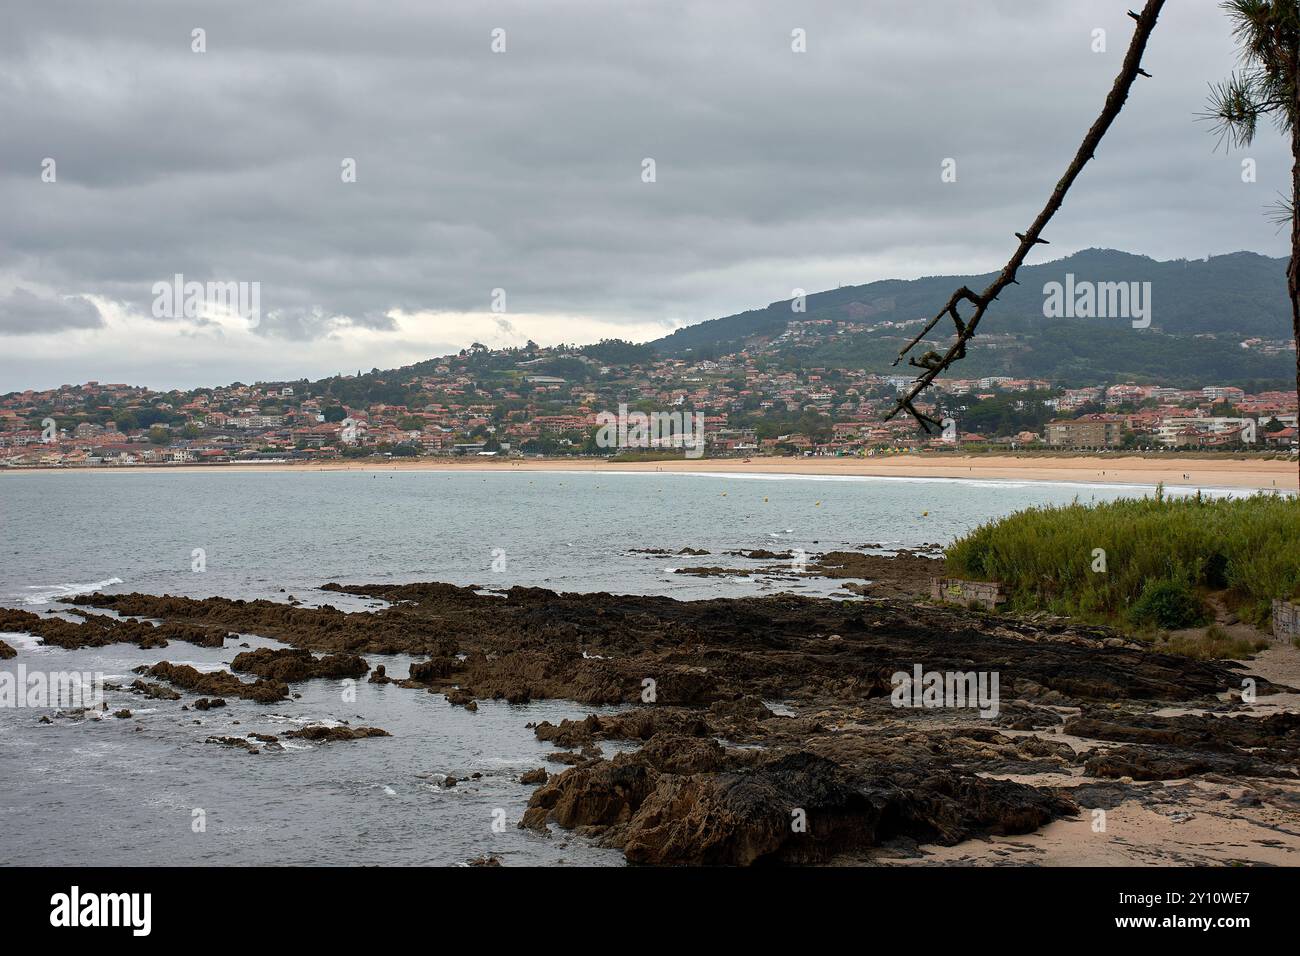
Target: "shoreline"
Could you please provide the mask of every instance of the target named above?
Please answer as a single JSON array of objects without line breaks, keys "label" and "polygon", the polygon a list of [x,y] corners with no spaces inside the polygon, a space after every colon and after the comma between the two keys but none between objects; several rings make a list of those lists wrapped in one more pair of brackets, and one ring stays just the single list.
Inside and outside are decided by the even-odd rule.
[{"label": "shoreline", "polygon": [[354,461],[290,462],[12,468],[0,469],[3,473],[183,472],[388,472],[399,471],[657,473],[707,474],[725,476],[764,476],[1028,481],[1200,488],[1297,492],[1297,465],[1288,459],[1171,458],[1063,456],[961,455],[938,457],[899,455],[875,458],[795,458],[715,459],[615,462],[598,459],[506,459]]},{"label": "shoreline", "polygon": [[[198,599],[134,593],[85,595],[67,602],[82,611],[74,621],[11,609],[0,626],[67,650],[121,643],[155,650],[130,686],[113,686],[103,711],[123,720],[145,713],[187,729],[201,709],[205,739],[265,759],[298,731],[251,731],[264,704],[287,701],[305,682],[347,674],[369,686],[443,697],[446,706],[477,713],[481,701],[579,703],[588,716],[527,723],[543,750],[533,768],[510,771],[517,828],[622,851],[626,862],[653,865],[746,865],[763,862],[809,865],[1292,865],[1300,852],[1294,821],[1300,783],[1293,775],[1300,652],[1287,641],[1269,640],[1253,662],[1168,657],[1107,627],[989,615],[900,593],[865,601],[788,601],[779,594],[666,606],[653,596],[560,593],[528,587],[505,602],[478,589],[429,583],[322,584],[323,591],[383,602],[385,606],[344,614],[332,608],[213,597]],[[975,697],[932,702],[897,695],[897,670],[919,669],[923,659],[933,673],[998,672],[1000,679]],[[355,741],[338,746],[384,749],[383,739],[401,737],[375,725],[332,729],[317,719],[310,739]],[[227,668],[201,671],[175,661],[190,646],[218,649]],[[792,806],[823,822],[825,837],[810,845],[786,820]],[[472,761],[452,767],[467,793],[494,768]],[[1244,673],[1258,680],[1259,700],[1240,695]],[[348,713],[369,722],[365,693]],[[195,699],[220,694],[216,711]],[[955,632],[979,638],[954,648]],[[234,644],[253,633],[266,645]]]}]

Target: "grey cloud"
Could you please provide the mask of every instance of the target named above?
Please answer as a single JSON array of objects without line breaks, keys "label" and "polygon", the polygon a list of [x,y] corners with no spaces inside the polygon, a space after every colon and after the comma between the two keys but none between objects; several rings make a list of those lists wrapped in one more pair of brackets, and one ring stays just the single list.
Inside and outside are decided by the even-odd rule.
[{"label": "grey cloud", "polygon": [[318,309],[291,308],[271,312],[262,316],[254,327],[255,332],[267,338],[276,338],[294,341],[308,341],[327,337],[349,327],[360,327],[390,331],[397,329],[396,323],[386,315],[370,314],[354,317],[343,315],[329,315]]},{"label": "grey cloud", "polygon": [[[986,272],[1004,261],[1012,235],[1036,213],[1104,100],[1132,29],[1124,4],[1026,0],[894,2],[571,0],[563,3],[394,0],[382,4],[244,0],[202,7],[157,0],[121,5],[71,0],[15,6],[0,37],[0,209],[0,270],[49,287],[89,290],[147,312],[151,284],[179,272],[188,279],[261,282],[264,338],[293,375],[293,354],[273,340],[312,341],[354,326],[388,330],[388,310],[485,311],[493,288],[506,288],[511,311],[592,316],[616,323],[690,323],[836,284],[946,272]],[[1150,45],[1144,79],[1050,230],[1051,256],[1106,245],[1163,258],[1251,249],[1276,256],[1286,245],[1263,213],[1290,170],[1285,143],[1269,131],[1257,140],[1258,184],[1241,183],[1238,155],[1220,153],[1196,119],[1208,84],[1235,66],[1228,24],[1215,3],[1170,3]],[[508,53],[489,52],[490,29],[507,29]],[[190,53],[190,29],[206,28],[208,53]],[[58,183],[39,181],[41,158],[58,160]],[[807,30],[808,53],[791,53],[790,30]],[[955,157],[959,181],[941,184],[940,162]],[[656,159],[658,182],[640,182],[642,158]],[[1106,54],[1090,51],[1092,29],[1108,30]],[[340,182],[343,158],[357,160],[357,183]],[[206,369],[204,376],[249,377],[234,370]]]},{"label": "grey cloud", "polygon": [[21,335],[55,332],[68,329],[84,329],[102,326],[103,320],[98,308],[87,299],[76,296],[41,297],[27,289],[19,287],[0,299],[0,334]]}]

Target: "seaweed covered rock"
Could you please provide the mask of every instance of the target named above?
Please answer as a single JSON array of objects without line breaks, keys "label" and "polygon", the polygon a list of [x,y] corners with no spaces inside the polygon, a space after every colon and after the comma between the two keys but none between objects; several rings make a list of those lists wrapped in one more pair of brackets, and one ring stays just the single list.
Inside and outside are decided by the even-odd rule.
[{"label": "seaweed covered rock", "polygon": [[332,654],[317,658],[309,650],[296,648],[282,649],[260,648],[256,650],[242,652],[233,659],[231,669],[236,672],[253,674],[263,678],[289,683],[315,679],[358,679],[369,671],[369,664],[357,654]]},{"label": "seaweed covered rock", "polygon": [[[549,821],[568,829],[582,828],[623,851],[630,862],[661,864],[746,865],[762,860],[815,863],[842,851],[866,849],[898,836],[950,845],[980,834],[1026,833],[1059,816],[1078,812],[1071,801],[1022,784],[951,771],[936,764],[863,776],[806,750],[769,755],[751,766],[693,738],[656,738],[641,751],[570,769],[535,792],[520,826],[544,829]],[[694,750],[690,757],[675,748],[685,742]]]},{"label": "seaweed covered rock", "polygon": [[374,727],[361,727],[311,725],[298,729],[284,732],[283,737],[303,739],[315,742],[326,742],[356,740],[374,737],[384,737],[391,736],[387,731]]},{"label": "seaweed covered rock", "polygon": [[201,672],[189,665],[177,665],[164,661],[150,667],[137,667],[135,672],[165,681],[183,689],[205,696],[214,697],[233,697],[263,703],[273,703],[287,699],[289,695],[288,687],[283,681],[259,679],[251,683],[245,683],[228,671]]}]

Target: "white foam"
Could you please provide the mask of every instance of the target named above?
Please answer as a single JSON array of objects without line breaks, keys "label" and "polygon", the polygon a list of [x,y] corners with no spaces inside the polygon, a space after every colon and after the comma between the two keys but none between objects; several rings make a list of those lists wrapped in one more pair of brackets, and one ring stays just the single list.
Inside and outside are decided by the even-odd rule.
[{"label": "white foam", "polygon": [[0,638],[17,649],[28,650],[34,650],[41,646],[40,642],[40,638],[24,632],[0,632]]},{"label": "white foam", "polygon": [[47,604],[58,598],[93,593],[107,587],[125,583],[117,576],[100,581],[87,583],[68,583],[52,585],[39,585],[29,586],[24,589],[23,603],[33,605]]},{"label": "white foam", "polygon": [[177,666],[188,666],[193,668],[201,673],[215,673],[227,671],[226,665],[221,662],[210,662],[187,660],[179,660],[171,662]]},{"label": "white foam", "polygon": [[[1156,485],[1116,482],[1025,479],[998,479],[938,476],[876,475],[820,475],[796,473],[756,473],[674,472],[670,473],[654,473],[656,478],[668,474],[684,477],[762,481],[811,481],[815,482],[953,484],[961,486],[996,489],[1069,488],[1102,491],[1125,491],[1151,494],[1155,492]],[[1215,487],[1200,487],[1193,485],[1165,485],[1166,495],[1195,495],[1199,490],[1202,494],[1220,496],[1248,496],[1264,489]],[[628,472],[619,475],[636,474]]]}]

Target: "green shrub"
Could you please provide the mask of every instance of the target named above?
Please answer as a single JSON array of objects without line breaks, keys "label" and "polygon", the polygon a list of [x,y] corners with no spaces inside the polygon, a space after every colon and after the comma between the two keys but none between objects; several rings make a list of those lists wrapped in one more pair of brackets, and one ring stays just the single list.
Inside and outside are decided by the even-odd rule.
[{"label": "green shrub", "polygon": [[1148,581],[1137,601],[1129,609],[1129,618],[1138,626],[1152,626],[1172,630],[1195,626],[1204,622],[1206,618],[1204,605],[1187,582],[1175,580]]},{"label": "green shrub", "polygon": [[[1261,494],[1246,498],[1211,499],[1200,496],[1169,499],[1159,492],[1153,497],[1030,509],[982,526],[955,542],[947,551],[948,573],[956,577],[1000,581],[1006,586],[1010,610],[1045,610],[1110,623],[1134,621],[1133,612],[1150,617],[1158,600],[1172,613],[1171,593],[1157,584],[1180,581],[1193,594],[1199,589],[1225,591],[1227,601],[1242,619],[1261,626],[1269,620],[1273,598],[1291,599],[1300,593],[1300,501],[1293,497]],[[1104,558],[1105,570],[1093,570]]]}]

